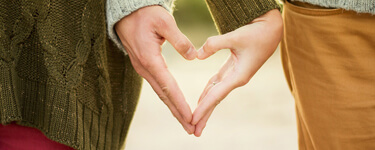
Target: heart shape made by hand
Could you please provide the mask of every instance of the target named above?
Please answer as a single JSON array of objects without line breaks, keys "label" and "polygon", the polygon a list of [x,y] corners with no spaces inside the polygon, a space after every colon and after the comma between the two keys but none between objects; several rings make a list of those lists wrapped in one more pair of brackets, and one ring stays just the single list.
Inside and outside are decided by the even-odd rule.
[{"label": "heart shape made by hand", "polygon": [[[222,100],[235,88],[245,85],[255,73],[272,54],[275,50],[281,38],[282,30],[282,22],[280,12],[276,9],[268,12],[264,15],[255,19],[250,23],[231,32],[221,35],[210,37],[200,49],[196,51],[193,45],[185,35],[179,30],[173,17],[164,8],[157,6],[148,6],[140,9],[124,18],[117,23],[115,28],[119,38],[124,46],[133,66],[139,75],[145,78],[160,98],[167,106],[188,133],[200,136],[207,121],[216,106]],[[202,60],[209,57],[218,51],[224,49],[230,49],[230,55],[226,62],[218,72],[208,82],[199,99],[197,108],[192,112],[189,105],[185,100],[184,96],[175,79],[170,72],[164,59],[161,53],[162,50],[161,45],[167,40],[186,60],[192,60],[197,58]]]}]

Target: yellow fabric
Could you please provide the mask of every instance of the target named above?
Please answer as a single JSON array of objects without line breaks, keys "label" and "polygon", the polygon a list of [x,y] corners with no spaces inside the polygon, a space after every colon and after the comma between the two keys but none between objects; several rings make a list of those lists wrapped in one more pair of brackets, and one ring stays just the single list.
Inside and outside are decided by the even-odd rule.
[{"label": "yellow fabric", "polygon": [[375,17],[368,14],[358,14],[352,11],[346,11],[342,9],[326,9],[293,4],[286,2],[284,6],[283,16],[285,24],[284,35],[281,45],[283,65],[288,82],[295,100],[299,141],[299,150],[371,150],[375,149]]}]

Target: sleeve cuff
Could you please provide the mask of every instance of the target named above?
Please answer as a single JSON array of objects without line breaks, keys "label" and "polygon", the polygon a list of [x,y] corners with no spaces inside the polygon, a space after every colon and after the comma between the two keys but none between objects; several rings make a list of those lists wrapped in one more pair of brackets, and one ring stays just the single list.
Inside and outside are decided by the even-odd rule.
[{"label": "sleeve cuff", "polygon": [[280,11],[280,7],[275,0],[206,0],[212,17],[213,17],[215,24],[220,34],[224,34],[232,31],[249,23],[256,18],[260,16],[273,9],[279,9]]},{"label": "sleeve cuff", "polygon": [[114,25],[123,18],[135,11],[146,6],[159,5],[163,7],[172,14],[173,0],[107,0],[106,9],[107,25],[108,35],[111,40],[116,44],[116,46],[126,54],[127,54],[114,28]]}]

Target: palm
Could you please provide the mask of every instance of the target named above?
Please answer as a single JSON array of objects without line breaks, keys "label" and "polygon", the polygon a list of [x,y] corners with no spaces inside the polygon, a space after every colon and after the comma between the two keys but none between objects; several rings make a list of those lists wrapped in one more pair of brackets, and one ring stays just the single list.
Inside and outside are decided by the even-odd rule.
[{"label": "palm", "polygon": [[131,62],[137,73],[146,79],[160,98],[168,107],[172,113],[182,125],[189,134],[194,133],[195,127],[190,124],[192,117],[191,109],[186,102],[183,94],[174,78],[167,68],[165,61],[161,53],[161,46],[167,39],[183,57],[189,60],[195,59],[196,56],[194,47],[187,37],[180,32],[172,16],[163,8],[159,6],[148,6],[140,9],[119,21],[115,27],[118,35],[130,58]]},{"label": "palm", "polygon": [[[193,116],[192,124],[196,126],[195,136],[200,136],[202,131],[205,126],[207,121],[217,104],[219,104],[233,89],[247,84],[252,77],[256,72],[272,54],[275,50],[281,38],[282,30],[282,23],[277,23],[277,21],[281,21],[280,13],[276,10],[272,10],[262,17],[257,18],[251,23],[227,34],[211,37],[206,42],[202,48],[198,52],[198,59],[205,59],[221,49],[230,49],[231,54],[221,69],[210,79],[199,100],[199,104],[196,110],[194,111]],[[275,25],[273,21],[277,20]]]}]

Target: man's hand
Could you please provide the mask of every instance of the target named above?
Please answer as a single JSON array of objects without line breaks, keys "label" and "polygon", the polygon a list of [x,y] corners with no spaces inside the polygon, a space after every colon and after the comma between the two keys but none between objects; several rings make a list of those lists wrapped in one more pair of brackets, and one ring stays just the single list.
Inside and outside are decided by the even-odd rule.
[{"label": "man's hand", "polygon": [[211,78],[200,97],[198,106],[193,114],[192,124],[196,125],[195,136],[200,136],[205,126],[208,119],[216,106],[234,89],[247,84],[252,77],[256,72],[273,53],[281,39],[282,31],[282,20],[279,10],[274,9],[259,17],[254,20],[249,24],[229,33],[222,35],[209,37],[204,45],[198,52],[197,59],[205,59],[221,49],[230,49],[231,55],[218,73]]},{"label": "man's hand", "polygon": [[192,112],[174,78],[169,71],[162,55],[161,54],[161,46],[167,39],[173,46],[185,59],[192,60],[196,58],[196,51],[192,43],[188,39],[178,28],[172,15],[168,13],[165,9],[160,6],[149,6],[140,9],[125,17],[116,24],[115,28],[118,35],[130,58],[132,64],[136,71],[149,82],[153,89],[164,103],[167,105],[172,113],[182,125],[186,131],[190,134],[194,133],[195,130],[195,126],[191,125],[192,117]]}]

